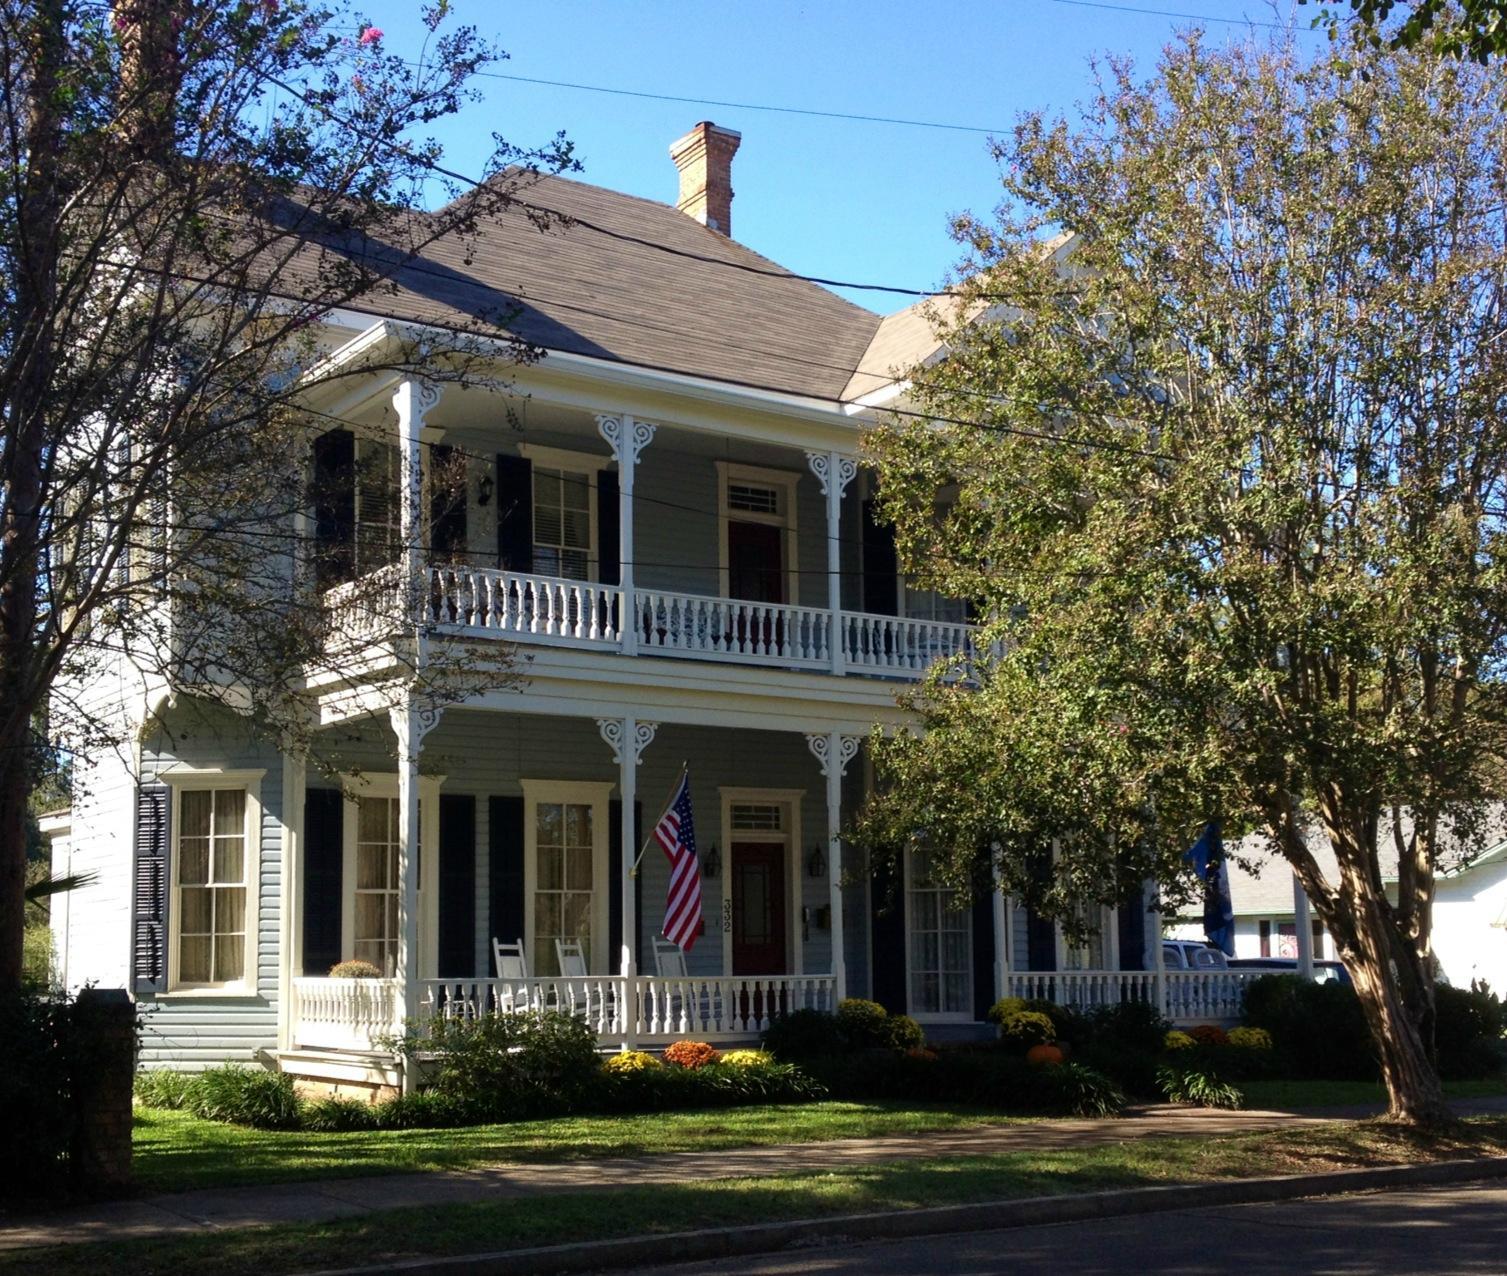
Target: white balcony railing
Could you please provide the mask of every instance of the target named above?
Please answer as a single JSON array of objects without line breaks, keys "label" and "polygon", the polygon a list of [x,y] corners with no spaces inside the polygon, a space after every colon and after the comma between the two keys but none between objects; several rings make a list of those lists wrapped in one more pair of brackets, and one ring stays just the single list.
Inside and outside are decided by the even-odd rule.
[{"label": "white balcony railing", "polygon": [[292,980],[290,1041],[302,1048],[371,1051],[384,1038],[401,1031],[397,1015],[401,986],[396,979],[299,978]]},{"label": "white balcony railing", "polygon": [[1085,1011],[1129,1001],[1139,1001],[1162,1006],[1165,1016],[1178,1024],[1227,1021],[1240,1017],[1247,982],[1269,972],[1258,970],[1211,970],[1207,971],[1169,971],[1164,974],[1165,1002],[1155,971],[1127,971],[1011,972],[1005,976],[1007,995],[1043,1000]]},{"label": "white balcony railing", "polygon": [[[426,619],[442,630],[477,636],[493,635],[519,641],[619,649],[624,645],[624,608],[640,651],[658,655],[809,669],[833,668],[834,613],[824,608],[729,599],[661,589],[636,588],[628,597],[620,587],[555,577],[454,565],[433,565],[429,570]],[[841,645],[841,664],[853,671],[873,675],[915,678],[939,659],[972,654],[972,626],[956,622],[923,620],[844,611],[836,614],[836,639]]]}]

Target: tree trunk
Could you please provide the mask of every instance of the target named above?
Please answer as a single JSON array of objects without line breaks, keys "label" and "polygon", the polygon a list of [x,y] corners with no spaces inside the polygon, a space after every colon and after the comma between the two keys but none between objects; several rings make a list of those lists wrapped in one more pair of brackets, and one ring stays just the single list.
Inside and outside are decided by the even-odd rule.
[{"label": "tree trunk", "polygon": [[7,741],[0,745],[0,842],[0,995],[20,988],[23,972],[23,939],[25,920],[25,872],[26,818],[29,783],[28,750]]},{"label": "tree trunk", "polygon": [[1379,902],[1354,889],[1342,863],[1341,872],[1345,879],[1340,895],[1340,906],[1349,913],[1349,927],[1330,927],[1338,937],[1348,928],[1354,942],[1342,942],[1341,954],[1352,979],[1376,1049],[1388,1095],[1388,1119],[1420,1125],[1444,1124],[1455,1120],[1443,1096],[1441,1083],[1424,1039],[1408,1007],[1390,963],[1393,946],[1387,932],[1390,925]]}]

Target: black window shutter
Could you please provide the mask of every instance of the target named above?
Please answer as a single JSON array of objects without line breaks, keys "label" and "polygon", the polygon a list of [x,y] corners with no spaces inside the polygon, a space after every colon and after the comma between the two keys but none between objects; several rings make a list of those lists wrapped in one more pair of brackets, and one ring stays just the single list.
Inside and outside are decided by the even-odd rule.
[{"label": "black window shutter", "polygon": [[894,531],[890,525],[880,523],[877,518],[874,499],[862,502],[862,560],[863,610],[869,613],[887,615],[898,615],[898,570]]},{"label": "black window shutter", "polygon": [[337,428],[318,437],[313,442],[312,500],[315,525],[315,548],[314,561],[316,586],[321,590],[351,579],[354,573],[355,507],[355,441],[352,431]]},{"label": "black window shutter", "polygon": [[1145,954],[1146,901],[1141,892],[1121,903],[1118,912],[1119,950],[1119,969],[1128,971],[1146,969]]},{"label": "black window shutter", "polygon": [[524,861],[524,799],[520,796],[494,796],[489,799],[489,914],[492,938],[508,944],[525,938]]},{"label": "black window shutter", "polygon": [[892,1013],[906,1013],[906,956],[903,896],[899,887],[897,865],[894,861],[883,863],[874,862],[871,878],[872,997]]},{"label": "black window shutter", "polygon": [[133,984],[137,994],[165,991],[167,986],[167,931],[169,900],[169,859],[171,844],[171,791],[166,784],[139,785],[137,796],[134,848],[133,931],[132,965]]},{"label": "black window shutter", "polygon": [[599,580],[602,584],[616,585],[621,583],[620,515],[620,500],[617,471],[604,469],[597,472],[597,505]]},{"label": "black window shutter", "polygon": [[304,822],[303,870],[304,888],[303,949],[303,975],[321,978],[348,954],[342,952],[343,825],[345,802],[343,793],[337,789],[311,788],[306,791]]},{"label": "black window shutter", "polygon": [[438,921],[437,949],[438,973],[443,979],[475,974],[475,907],[476,799],[473,795],[441,794],[439,801],[439,847],[437,915]]},{"label": "black window shutter", "polygon": [[1035,910],[1027,907],[1027,933],[1029,970],[1034,971],[1054,971],[1056,967],[1056,932],[1053,920],[1039,915]]},{"label": "black window shutter", "polygon": [[532,500],[532,464],[527,458],[498,454],[496,460],[498,482],[496,491],[497,511],[498,565],[504,569],[519,572],[532,572],[533,521]]},{"label": "black window shutter", "polygon": [[431,475],[431,543],[437,559],[454,560],[463,558],[467,550],[467,500],[466,465],[463,453],[452,447],[437,444],[430,449]]},{"label": "black window shutter", "polygon": [[978,891],[972,904],[972,946],[973,1010],[976,1020],[983,1021],[994,1000],[994,915],[992,890],[985,888]]}]

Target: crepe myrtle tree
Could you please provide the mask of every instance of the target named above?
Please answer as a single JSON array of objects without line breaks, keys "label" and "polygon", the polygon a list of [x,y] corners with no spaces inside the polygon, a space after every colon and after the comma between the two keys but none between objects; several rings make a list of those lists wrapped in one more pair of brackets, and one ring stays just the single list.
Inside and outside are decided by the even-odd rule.
[{"label": "crepe myrtle tree", "polygon": [[1364,40],[1376,48],[1426,48],[1443,55],[1483,62],[1507,53],[1507,0],[1338,0],[1299,0],[1300,4],[1320,6],[1312,25],[1328,30],[1335,40],[1345,37]]},{"label": "crepe myrtle tree", "polygon": [[[897,416],[867,438],[904,569],[921,585],[975,601],[984,620],[973,685],[942,669],[914,697],[925,730],[878,742],[878,792],[860,832],[876,848],[924,838],[936,871],[964,891],[997,870],[1006,888],[1080,927],[1085,903],[1124,898],[1144,876],[1161,878],[1173,898],[1194,892],[1181,858],[1207,820],[1221,820],[1227,843],[1258,832],[1290,863],[1337,946],[1363,1005],[1395,1118],[1423,1122],[1447,1116],[1432,1054],[1432,910],[1436,875],[1479,850],[1489,804],[1503,798],[1507,347],[1502,303],[1507,274],[1507,123],[1503,73],[1464,62],[1359,49],[1305,63],[1289,45],[1208,48],[1193,34],[1169,46],[1147,80],[1118,63],[1099,71],[1096,94],[1073,123],[1031,114],[994,146],[1006,195],[997,216],[956,222],[966,253],[944,315],[946,358],[911,372],[920,419]],[[1325,840],[1338,872],[1326,876],[1313,852]]]},{"label": "crepe myrtle tree", "polygon": [[[538,172],[572,165],[563,138],[526,152],[497,139],[479,185],[446,176],[426,128],[468,101],[471,77],[497,54],[469,28],[453,26],[442,2],[422,12],[425,40],[398,52],[343,7],[299,0],[120,0],[0,0],[0,523],[0,992],[19,985],[28,792],[43,743],[31,725],[45,711],[52,735],[81,750],[126,746],[133,723],[120,695],[127,681],[229,705],[264,730],[295,741],[308,719],[298,694],[306,679],[337,670],[357,640],[386,635],[406,672],[394,694],[454,695],[458,678],[506,678],[506,658],[485,665],[462,653],[435,653],[425,662],[409,599],[378,571],[334,613],[316,605],[299,574],[309,439],[333,424],[304,410],[305,394],[339,374],[319,361],[319,319],[340,308],[378,316],[404,269],[440,237],[468,238],[485,218],[529,215],[525,188]],[[420,371],[434,381],[468,380],[529,349],[508,339],[506,306],[420,342],[416,339],[361,366],[360,375]]]}]

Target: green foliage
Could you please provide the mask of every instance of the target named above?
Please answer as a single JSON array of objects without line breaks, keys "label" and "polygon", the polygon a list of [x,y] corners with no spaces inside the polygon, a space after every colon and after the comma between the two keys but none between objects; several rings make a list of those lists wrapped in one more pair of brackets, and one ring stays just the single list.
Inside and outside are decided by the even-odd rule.
[{"label": "green foliage", "polygon": [[890,1015],[886,1022],[884,1031],[885,1041],[891,1048],[902,1050],[916,1049],[923,1046],[925,1039],[924,1031],[919,1023],[910,1015]]},{"label": "green foliage", "polygon": [[762,1046],[780,1060],[794,1061],[837,1055],[846,1050],[846,1038],[834,1014],[814,1009],[800,1009],[773,1019],[762,1035]]},{"label": "green foliage", "polygon": [[1363,1011],[1352,986],[1335,981],[1317,983],[1292,974],[1263,976],[1247,984],[1243,1018],[1246,1024],[1270,1032],[1281,1068],[1290,1075],[1312,1079],[1375,1080],[1378,1069]]},{"label": "green foliage", "polygon": [[572,1111],[585,1100],[600,1069],[595,1035],[582,1019],[558,1012],[522,1013],[481,1017],[473,1020],[437,1018],[405,1039],[404,1052],[432,1054],[431,1091],[474,1106],[484,1119],[507,1120],[535,1114]]},{"label": "green foliage", "polygon": [[1160,1067],[1157,1075],[1163,1093],[1170,1102],[1194,1104],[1202,1107],[1235,1109],[1242,1105],[1243,1097],[1238,1089],[1209,1067],[1180,1060]]},{"label": "green foliage", "polygon": [[430,1128],[441,1129],[477,1124],[495,1119],[496,1106],[491,1096],[479,1096],[476,1102],[461,1096],[442,1092],[428,1091],[397,1097],[380,1104],[372,1111],[376,1129],[393,1130]]},{"label": "green foliage", "polygon": [[805,1071],[793,1065],[772,1062],[733,1064],[718,1062],[694,1068],[663,1067],[606,1071],[592,1106],[607,1112],[647,1112],[686,1108],[735,1106],[752,1103],[792,1103],[817,1101],[827,1096],[824,1087]]},{"label": "green foliage", "polygon": [[998,999],[990,1008],[986,1015],[988,1021],[997,1025],[1002,1025],[1005,1020],[1026,1009],[1027,1005],[1025,999],[1011,996]]},{"label": "green foliage", "polygon": [[44,999],[28,993],[0,994],[0,1040],[6,1044],[6,1061],[0,1072],[0,1112],[4,1112],[6,1153],[0,1160],[0,1200],[45,1195],[65,1183],[69,1169],[68,1158],[74,1127],[70,1080],[73,1069],[88,1062],[75,1059],[70,1046],[71,1002],[65,999]]},{"label": "green foliage", "polygon": [[378,1128],[377,1110],[371,1105],[360,1100],[343,1098],[325,1098],[304,1103],[302,1110],[302,1128],[311,1132],[324,1133],[344,1133]]},{"label": "green foliage", "polygon": [[887,1028],[889,1013],[883,1006],[874,1001],[857,998],[847,998],[838,1005],[836,1012],[837,1023],[850,1048],[859,1050],[877,1048],[891,1045]]},{"label": "green foliage", "polygon": [[153,1069],[138,1072],[134,1084],[135,1099],[144,1106],[165,1110],[180,1110],[188,1107],[192,1088],[196,1078],[194,1074],[168,1069]]},{"label": "green foliage", "polygon": [[662,1066],[659,1060],[649,1053],[642,1051],[623,1051],[607,1057],[603,1066],[608,1073],[630,1072],[656,1069]]},{"label": "green foliage", "polygon": [[1024,1050],[1033,1045],[1056,1040],[1056,1030],[1050,1016],[1036,1011],[1022,1010],[1006,1018],[1001,1025],[1001,1040],[1013,1047]]},{"label": "green foliage", "polygon": [[1126,1001],[1097,1008],[1085,1016],[1088,1037],[1114,1049],[1154,1054],[1161,1049],[1170,1024],[1151,1002]]},{"label": "green foliage", "polygon": [[[921,586],[971,601],[985,622],[967,680],[945,662],[912,697],[925,729],[873,740],[878,782],[858,835],[881,858],[925,828],[932,876],[966,895],[992,874],[1006,891],[1067,925],[1160,879],[1173,908],[1195,892],[1183,853],[1213,811],[1229,842],[1259,832],[1301,872],[1318,915],[1346,950],[1390,953],[1399,973],[1364,982],[1378,1022],[1407,1023],[1405,990],[1428,977],[1428,871],[1402,873],[1388,901],[1375,833],[1406,813],[1427,871],[1476,841],[1499,785],[1507,734],[1501,692],[1507,437],[1497,423],[1500,323],[1487,305],[1507,267],[1499,174],[1507,163],[1504,70],[1363,49],[1309,59],[1290,42],[1209,45],[1193,34],[1170,45],[1147,77],[1115,70],[1071,120],[1031,114],[995,146],[1003,188],[996,219],[958,218],[959,286],[935,317],[946,356],[908,371],[914,413],[884,422],[865,442],[904,570]],[[1332,1074],[1363,1072],[1366,1025],[1337,1003],[1322,1066]],[[1406,1106],[1438,1113],[1421,1040],[1405,1028],[1373,1044],[1420,1081]],[[1306,839],[1327,836],[1354,902],[1320,868]],[[1438,695],[1438,669],[1450,670],[1450,695]]]},{"label": "green foliage", "polygon": [[[1482,64],[1507,53],[1507,0],[1347,0],[1349,14],[1339,5],[1332,9],[1325,5],[1314,20],[1314,25],[1328,28],[1332,40],[1347,35],[1374,49],[1426,49],[1440,56],[1469,59]],[[1389,21],[1399,9],[1401,18],[1395,22]]]},{"label": "green foliage", "polygon": [[1469,989],[1460,989],[1441,983],[1435,987],[1435,1048],[1441,1074],[1451,1080],[1491,1076],[1504,1071],[1504,1035],[1507,1031],[1507,1008],[1483,981],[1475,981]]},{"label": "green foliage", "polygon": [[271,1130],[289,1130],[299,1128],[302,1119],[301,1105],[289,1075],[265,1070],[228,1065],[205,1070],[194,1078],[185,1095],[184,1107],[201,1118]]}]

